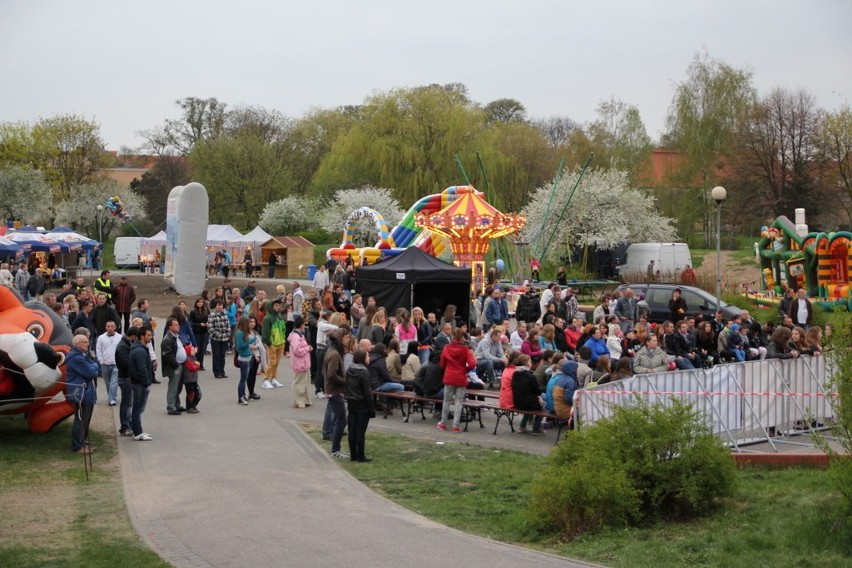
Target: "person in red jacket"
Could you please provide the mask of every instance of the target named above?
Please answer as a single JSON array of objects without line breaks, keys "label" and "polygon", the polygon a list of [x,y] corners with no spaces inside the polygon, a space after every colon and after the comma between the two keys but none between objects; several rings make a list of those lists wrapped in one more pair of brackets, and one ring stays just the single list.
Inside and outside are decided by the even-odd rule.
[{"label": "person in red jacket", "polygon": [[464,332],[460,327],[455,330],[452,342],[442,350],[440,358],[440,365],[443,370],[444,398],[441,420],[437,425],[438,429],[445,430],[451,401],[455,400],[452,432],[461,432],[460,423],[463,404],[466,394],[466,387],[468,383],[467,373],[476,369],[476,360],[471,350],[464,342]]},{"label": "person in red jacket", "polygon": [[134,287],[129,284],[126,276],[120,276],[119,283],[114,289],[112,298],[119,316],[123,317],[123,329],[127,330],[130,326],[130,315],[133,310],[133,306],[136,301],[136,293]]}]

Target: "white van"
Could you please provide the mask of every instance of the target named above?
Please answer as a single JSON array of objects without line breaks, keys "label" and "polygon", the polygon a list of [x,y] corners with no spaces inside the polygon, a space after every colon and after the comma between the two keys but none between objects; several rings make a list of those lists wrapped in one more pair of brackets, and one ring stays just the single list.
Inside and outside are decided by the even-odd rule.
[{"label": "white van", "polygon": [[635,243],[628,246],[626,253],[625,264],[619,266],[619,270],[622,275],[629,274],[639,274],[646,275],[649,263],[653,260],[655,273],[658,269],[662,275],[677,275],[687,265],[693,266],[689,247],[684,243]]},{"label": "white van", "polygon": [[114,251],[115,268],[134,268],[139,266],[139,261],[141,241],[141,237],[118,237],[115,242]]}]

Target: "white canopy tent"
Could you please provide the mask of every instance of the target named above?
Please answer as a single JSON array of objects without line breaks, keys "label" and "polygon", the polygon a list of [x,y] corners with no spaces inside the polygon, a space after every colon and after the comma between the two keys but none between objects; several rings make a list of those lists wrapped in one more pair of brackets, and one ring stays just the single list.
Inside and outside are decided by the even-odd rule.
[{"label": "white canopy tent", "polygon": [[237,239],[234,239],[231,244],[232,248],[230,252],[235,262],[239,264],[244,263],[246,249],[250,250],[252,256],[252,260],[255,266],[258,266],[261,260],[261,246],[273,238],[260,227],[256,226],[253,230]]},{"label": "white canopy tent", "polygon": [[167,236],[165,231],[162,230],[150,238],[142,238],[140,242],[140,255],[144,258],[153,258],[156,252],[160,252],[162,248],[166,245]]},{"label": "white canopy tent", "polygon": [[233,263],[238,262],[233,252],[233,241],[242,237],[243,235],[230,225],[209,225],[207,232],[207,257],[208,265],[212,265],[217,251],[227,250],[231,254]]}]

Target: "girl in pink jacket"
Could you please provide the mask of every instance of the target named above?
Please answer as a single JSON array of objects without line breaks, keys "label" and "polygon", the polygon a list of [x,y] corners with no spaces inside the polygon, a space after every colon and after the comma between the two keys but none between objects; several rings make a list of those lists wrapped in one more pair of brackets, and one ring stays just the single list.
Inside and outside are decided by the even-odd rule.
[{"label": "girl in pink jacket", "polygon": [[303,408],[311,406],[311,400],[309,396],[310,374],[310,355],[312,348],[308,343],[304,335],[305,321],[302,316],[295,316],[293,322],[294,328],[288,338],[291,366],[295,376],[293,384],[293,405],[297,408]]}]

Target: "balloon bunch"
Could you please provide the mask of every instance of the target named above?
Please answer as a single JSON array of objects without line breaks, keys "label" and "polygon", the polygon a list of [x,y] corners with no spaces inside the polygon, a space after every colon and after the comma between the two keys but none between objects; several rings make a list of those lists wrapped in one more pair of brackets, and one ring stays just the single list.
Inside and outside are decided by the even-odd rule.
[{"label": "balloon bunch", "polygon": [[105,207],[113,217],[118,217],[124,222],[130,221],[131,217],[124,208],[123,204],[119,196],[111,196],[106,202]]}]

